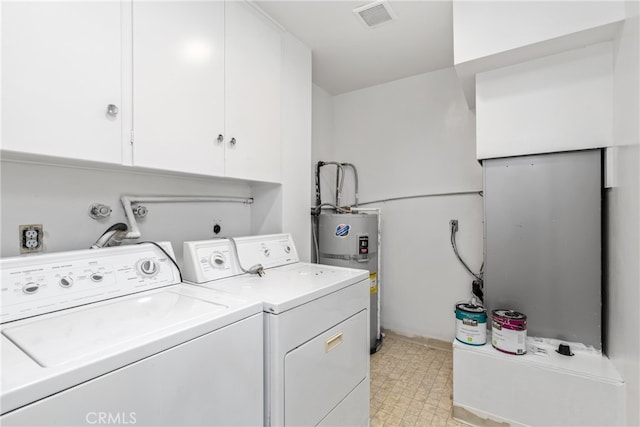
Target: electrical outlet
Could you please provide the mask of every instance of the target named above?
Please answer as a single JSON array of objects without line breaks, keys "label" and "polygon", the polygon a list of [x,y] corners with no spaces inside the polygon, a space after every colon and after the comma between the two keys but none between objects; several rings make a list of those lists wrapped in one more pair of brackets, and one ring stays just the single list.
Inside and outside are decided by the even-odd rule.
[{"label": "electrical outlet", "polygon": [[20,254],[39,252],[43,251],[43,228],[42,224],[34,224],[30,225],[19,225],[19,236]]},{"label": "electrical outlet", "polygon": [[457,232],[458,230],[458,220],[456,219],[451,219],[450,222],[450,228],[453,232]]}]

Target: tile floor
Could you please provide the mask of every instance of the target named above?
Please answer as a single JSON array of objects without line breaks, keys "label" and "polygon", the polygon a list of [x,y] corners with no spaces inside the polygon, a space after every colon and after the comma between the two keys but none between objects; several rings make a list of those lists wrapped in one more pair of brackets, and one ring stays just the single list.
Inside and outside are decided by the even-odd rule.
[{"label": "tile floor", "polygon": [[370,427],[438,426],[445,427],[466,425],[451,418],[452,402],[452,352],[436,349],[395,336],[387,335],[383,347],[370,358],[371,376]]}]

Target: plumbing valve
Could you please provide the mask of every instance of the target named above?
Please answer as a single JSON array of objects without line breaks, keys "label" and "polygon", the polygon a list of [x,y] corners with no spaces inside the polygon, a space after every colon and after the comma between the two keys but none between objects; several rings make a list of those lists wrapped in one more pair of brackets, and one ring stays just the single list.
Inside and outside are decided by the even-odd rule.
[{"label": "plumbing valve", "polygon": [[112,209],[107,205],[95,203],[90,206],[89,213],[90,217],[97,220],[109,217],[112,211]]},{"label": "plumbing valve", "polygon": [[134,214],[137,218],[142,218],[146,217],[148,213],[148,209],[145,206],[141,205],[137,205],[132,208],[132,210]]}]

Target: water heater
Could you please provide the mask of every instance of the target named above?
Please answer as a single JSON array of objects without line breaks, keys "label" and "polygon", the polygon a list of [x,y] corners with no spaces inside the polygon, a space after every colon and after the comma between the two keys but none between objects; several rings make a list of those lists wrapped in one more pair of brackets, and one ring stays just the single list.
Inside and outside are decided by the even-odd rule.
[{"label": "water heater", "polygon": [[332,265],[370,270],[370,349],[372,353],[376,351],[380,342],[380,329],[378,309],[378,215],[374,213],[321,213],[318,218],[318,252],[320,264]]}]

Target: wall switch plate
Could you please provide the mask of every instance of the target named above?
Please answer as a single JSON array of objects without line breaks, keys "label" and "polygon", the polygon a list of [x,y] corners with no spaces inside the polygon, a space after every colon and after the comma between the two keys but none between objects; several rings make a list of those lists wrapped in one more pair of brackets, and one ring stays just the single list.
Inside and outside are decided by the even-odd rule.
[{"label": "wall switch plate", "polygon": [[19,225],[19,245],[21,254],[40,252],[43,250],[43,228],[42,224],[34,224],[30,225]]}]

